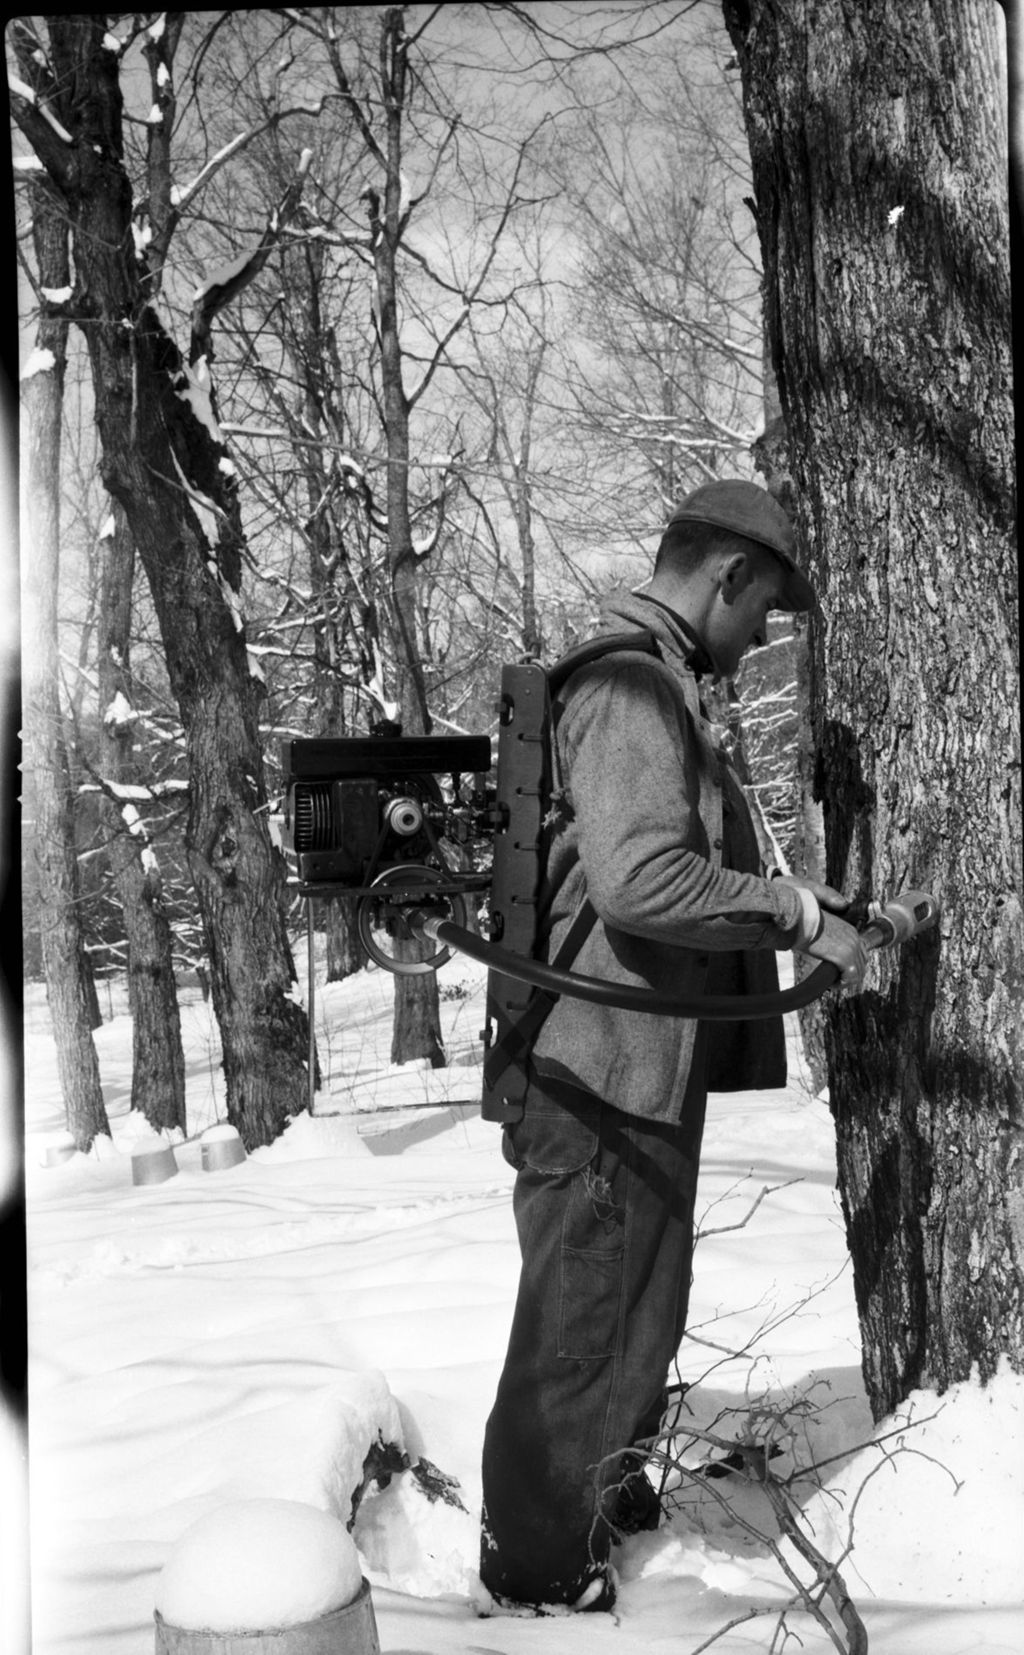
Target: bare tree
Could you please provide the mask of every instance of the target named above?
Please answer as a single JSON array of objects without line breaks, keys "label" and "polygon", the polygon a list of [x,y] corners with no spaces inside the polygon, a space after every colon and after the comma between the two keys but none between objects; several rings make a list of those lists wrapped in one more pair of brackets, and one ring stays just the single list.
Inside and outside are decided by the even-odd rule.
[{"label": "bare tree", "polygon": [[813,720],[829,882],[870,897],[907,884],[933,890],[946,908],[942,930],[880,960],[868,992],[828,1004],[826,1028],[830,1096],[837,1127],[840,1185],[854,1267],[868,1397],[880,1416],[917,1386],[945,1387],[977,1371],[986,1380],[1004,1357],[1024,1365],[1020,1092],[1024,931],[1022,926],[1018,647],[1014,552],[1005,64],[999,9],[985,0],[930,0],[925,6],[821,4],[814,15],[753,0],[727,0],[725,15],[740,60],[765,276],[766,314],[800,526],[824,611],[812,645]]},{"label": "bare tree", "polygon": [[159,860],[138,803],[149,796],[149,787],[140,784],[135,750],[137,714],[131,668],[132,579],[135,557],[122,507],[115,505],[103,543],[106,553],[98,611],[97,672],[101,713],[98,764],[109,836],[109,858],[126,930],[129,1004],[133,1025],[133,1047],[131,1104],[157,1128],[186,1128],[185,1068],[173,964],[173,949]]},{"label": "bare tree", "polygon": [[[273,1140],[289,1117],[306,1107],[306,1018],[292,996],[293,968],[279,901],[281,872],[264,820],[265,792],[257,718],[259,686],[250,669],[238,597],[243,544],[235,485],[216,429],[209,374],[212,318],[244,281],[243,270],[217,273],[196,301],[187,363],[148,298],[148,271],[135,252],[132,191],[125,168],[119,45],[100,14],[48,18],[51,83],[44,98],[19,85],[12,87],[14,116],[60,195],[71,233],[75,272],[70,312],[82,326],[90,356],[105,487],[123,506],[159,615],[170,679],[187,736],[190,785],[188,859],[202,913],[227,1086],[227,1113],[249,1147]],[[163,14],[147,31],[160,83],[173,80],[173,49],[182,14]],[[297,196],[298,181],[253,256],[264,259]]]},{"label": "bare tree", "polygon": [[[24,560],[24,714],[26,754],[31,775],[34,818],[31,823],[32,852],[37,866],[43,961],[68,1127],[79,1149],[87,1150],[99,1132],[109,1135],[85,979],[73,802],[60,693],[57,611],[61,541],[60,504],[61,431],[68,328],[64,303],[70,280],[69,236],[60,196],[45,173],[33,178],[32,232],[41,299],[35,347],[22,377],[26,421],[24,510],[25,544],[32,554]],[[45,68],[33,59],[27,33],[17,26],[12,34],[27,97],[45,96],[50,89]]]},{"label": "bare tree", "polygon": [[[772,424],[774,383],[764,364],[756,226],[749,208],[749,158],[736,77],[728,72],[729,40],[705,7],[664,39],[644,74],[610,83],[589,65],[579,66],[572,81],[576,112],[552,149],[548,165],[563,187],[571,233],[578,243],[578,301],[585,341],[576,370],[568,376],[577,419],[599,450],[615,486],[606,497],[611,541],[653,533],[690,489],[721,474],[748,474]],[[791,620],[774,618],[770,648],[750,654],[738,681],[703,690],[710,713],[723,728],[749,794],[766,856],[786,862],[793,855],[797,693]]]},{"label": "bare tree", "polygon": [[[363,287],[369,331],[356,381],[371,407],[379,441],[346,474],[360,488],[366,533],[383,548],[386,581],[361,608],[362,635],[357,642],[372,666],[380,717],[411,735],[429,731],[433,723],[424,621],[424,588],[446,525],[454,484],[453,465],[421,460],[413,421],[434,440],[440,422],[430,403],[473,306],[484,296],[504,229],[517,204],[524,143],[515,145],[516,159],[499,189],[476,268],[460,271],[454,252],[441,257],[417,244],[413,229],[446,166],[464,171],[459,149],[462,117],[447,103],[421,41],[431,17],[413,34],[406,33],[406,7],[350,17],[340,31],[335,12],[309,9],[278,14],[320,47],[320,70],[358,141],[358,153],[345,174],[345,190],[321,182],[321,222],[306,229],[353,252],[367,278]],[[396,978],[396,1014],[392,1058],[398,1062],[423,1056],[443,1064],[435,979],[423,974]],[[414,191],[406,173],[410,145],[423,181]],[[417,944],[400,944],[413,964]]]},{"label": "bare tree", "polygon": [[619,478],[618,518],[624,512],[622,482],[631,481],[637,515],[663,517],[689,489],[728,468],[749,466],[748,451],[762,413],[762,360],[756,231],[741,196],[746,182],[742,113],[723,66],[726,54],[720,32],[709,35],[698,14],[661,43],[646,72],[612,86],[580,69],[574,81],[577,108],[570,124],[561,123],[547,163],[563,189],[577,246],[578,301],[589,346],[576,375],[576,395],[593,440],[603,443]]}]

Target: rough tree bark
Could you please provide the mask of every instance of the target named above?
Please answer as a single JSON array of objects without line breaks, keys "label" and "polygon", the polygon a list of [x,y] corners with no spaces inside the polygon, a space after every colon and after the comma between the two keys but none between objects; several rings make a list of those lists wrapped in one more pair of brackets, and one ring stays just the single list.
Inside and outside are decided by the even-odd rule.
[{"label": "rough tree bark", "polygon": [[[111,49],[103,14],[65,14],[47,18],[55,90],[47,112],[19,95],[12,100],[15,118],[62,194],[72,233],[76,275],[70,310],[81,323],[91,360],[103,480],[109,493],[121,502],[154,598],[171,682],[185,733],[190,788],[186,848],[203,922],[214,1007],[221,1035],[228,1115],[249,1148],[273,1141],[291,1116],[306,1109],[306,1017],[292,993],[294,973],[280,902],[282,866],[270,843],[263,807],[266,800],[257,716],[259,684],[250,671],[238,602],[242,548],[237,497],[221,446],[193,407],[204,391],[202,359],[196,354],[190,373],[154,309],[146,303],[145,269],[133,252],[131,187],[124,167],[118,53]],[[208,293],[194,320],[193,353],[209,324],[214,298]],[[201,525],[200,509],[218,523],[213,545]]]},{"label": "rough tree bark", "polygon": [[[348,500],[343,471],[336,457],[326,462],[323,449],[307,441],[299,445],[297,464],[302,468],[309,510],[305,527],[314,610],[313,629],[315,653],[313,683],[318,735],[341,736],[351,733],[346,714],[344,664],[355,652],[348,634],[357,623],[360,604],[352,575],[343,514]],[[335,335],[323,309],[326,253],[322,241],[313,239],[286,252],[285,268],[294,273],[290,324],[294,332],[294,368],[302,399],[300,435],[325,430],[338,445],[344,442],[344,422],[338,398],[340,371]],[[338,982],[366,967],[368,957],[358,935],[355,899],[340,896],[320,901],[320,914],[326,940],[326,978]]]},{"label": "rough tree bark", "polygon": [[[794,784],[793,873],[818,881],[826,880],[826,860],[823,812],[820,798],[815,796],[816,767],[811,708],[811,625],[808,615],[794,615],[792,648],[796,687],[797,727]],[[763,475],[768,488],[795,522],[799,517],[798,500],[790,472],[787,436],[770,355],[767,349],[764,373],[765,428],[751,449],[755,464]],[[819,999],[798,1013],[810,1089],[817,1093],[827,1086],[828,1074],[824,1032],[825,1005]],[[808,955],[794,955],[794,981],[801,982],[819,963]]]},{"label": "rough tree bark", "polygon": [[514,511],[517,537],[522,569],[522,638],[524,654],[542,658],[544,647],[536,600],[536,576],[537,560],[534,533],[531,481],[531,452],[533,436],[533,419],[537,398],[537,390],[548,342],[542,337],[534,346],[528,358],[524,402],[518,450],[510,444],[501,408],[496,406],[495,415],[501,427],[512,477],[507,485]]},{"label": "rough tree bark", "polygon": [[159,866],[136,803],[119,795],[118,789],[139,783],[138,762],[133,756],[136,719],[130,661],[134,549],[121,506],[114,506],[112,532],[104,538],[96,646],[100,712],[99,772],[105,786],[104,805],[110,836],[108,855],[115,887],[122,909],[128,952],[128,982],[133,1041],[131,1105],[156,1128],[186,1128],[185,1069],[172,956],[172,932],[162,904],[162,882]]},{"label": "rough tree bark", "polygon": [[[42,955],[68,1129],[80,1150],[88,1150],[97,1134],[109,1134],[83,967],[73,803],[61,707],[57,619],[60,554],[60,449],[68,325],[61,302],[42,298],[33,369],[23,383],[25,415],[24,469],[23,654],[25,754],[32,773],[34,807],[33,852],[37,864]],[[46,177],[34,182],[33,234],[40,288],[57,295],[68,287],[70,274],[68,230],[60,197]],[[26,54],[21,66],[41,87],[43,75]]]},{"label": "rough tree bark", "polygon": [[874,897],[910,885],[931,889],[944,904],[942,929],[877,960],[865,994],[830,999],[826,1019],[829,1077],[869,1399],[879,1417],[919,1385],[941,1389],[973,1373],[988,1379],[1003,1356],[1024,1368],[1024,1203],[1020,1100],[1023,967],[1017,608],[1015,583],[1006,131],[998,7],[989,0],[815,0],[726,0],[725,13],[742,71],[764,270],[766,318],[786,426],[799,523],[823,606],[811,658],[814,727],[830,883]]},{"label": "rough tree bark", "polygon": [[[402,200],[402,126],[409,80],[408,48],[402,7],[388,7],[381,18],[379,73],[385,124],[384,144],[379,143],[355,100],[349,102],[368,148],[383,168],[384,195],[369,187],[364,193],[370,229],[377,294],[376,319],[387,457],[386,479],[388,559],[395,638],[395,673],[400,722],[405,735],[428,734],[432,726],[417,628],[418,584],[422,577],[413,543],[409,487],[410,441],[410,403],[404,383],[396,262],[400,238],[409,212]],[[445,1066],[436,973],[395,976],[395,1007],[391,1055],[393,1064],[426,1057],[434,1068]],[[395,958],[416,961],[431,951],[413,940],[395,940]],[[348,82],[337,58],[334,72],[347,92]]]}]

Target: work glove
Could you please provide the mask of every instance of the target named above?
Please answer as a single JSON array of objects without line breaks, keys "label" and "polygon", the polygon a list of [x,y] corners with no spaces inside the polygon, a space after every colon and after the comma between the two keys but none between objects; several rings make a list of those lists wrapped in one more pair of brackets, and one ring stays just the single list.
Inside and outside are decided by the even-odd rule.
[{"label": "work glove", "polygon": [[826,909],[821,909],[821,932],[812,940],[802,945],[798,950],[818,960],[831,962],[839,968],[841,986],[854,994],[862,989],[867,967],[869,952],[859,932],[840,917]]},{"label": "work glove", "polygon": [[841,892],[823,883],[791,875],[775,875],[777,882],[794,888],[800,897],[803,910],[803,921],[797,939],[793,944],[794,950],[819,960],[831,962],[839,968],[841,986],[851,992],[859,992],[863,985],[869,951],[855,928],[838,916],[849,907],[849,900]]}]

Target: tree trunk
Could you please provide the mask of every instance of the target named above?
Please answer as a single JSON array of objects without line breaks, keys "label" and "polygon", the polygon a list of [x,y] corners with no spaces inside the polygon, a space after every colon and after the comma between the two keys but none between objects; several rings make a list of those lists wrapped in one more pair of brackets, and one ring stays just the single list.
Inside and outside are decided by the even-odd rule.
[{"label": "tree trunk", "polygon": [[[817,881],[825,881],[825,838],[821,802],[814,792],[816,770],[811,705],[810,647],[811,641],[808,618],[804,615],[793,616],[793,663],[795,672],[797,728],[794,785],[795,795],[793,873]],[[765,429],[753,446],[752,455],[771,493],[797,524],[800,520],[799,504],[790,470],[789,446],[766,330],[764,377]],[[816,1094],[828,1084],[824,1029],[825,1009],[820,999],[801,1010],[798,1015],[810,1087]],[[794,955],[794,980],[798,984],[820,963],[805,954]]]},{"label": "tree trunk", "polygon": [[[292,996],[294,973],[280,903],[282,865],[272,849],[263,811],[266,797],[257,716],[258,683],[250,674],[238,599],[241,559],[236,506],[219,462],[224,453],[203,415],[199,361],[189,381],[181,357],[156,315],[145,303],[140,266],[133,253],[131,188],[124,168],[117,56],[104,46],[105,19],[95,14],[65,14],[48,18],[60,120],[75,141],[67,146],[35,111],[16,106],[17,119],[64,191],[72,229],[76,266],[75,314],[81,316],[91,361],[104,484],[122,506],[153,595],[170,678],[185,733],[190,787],[186,850],[201,912],[226,1082],[227,1114],[249,1149],[275,1140],[289,1117],[307,1108],[305,1013]],[[200,523],[198,509],[218,524],[213,546]]]},{"label": "tree trunk", "polygon": [[[87,1013],[89,1028],[94,1031],[102,1027],[103,1019],[93,963],[82,939],[78,953],[78,967],[82,983],[82,993]],[[68,795],[72,799],[71,810],[71,818],[73,821],[73,794]],[[81,928],[79,934],[81,939]]]},{"label": "tree trunk", "polygon": [[821,0],[811,26],[804,6],[726,0],[726,16],[741,65],[763,258],[766,317],[786,427],[799,521],[823,607],[810,658],[818,793],[823,802],[828,882],[873,897],[911,886],[932,890],[944,905],[942,928],[876,960],[866,993],[830,998],[825,1016],[829,1080],[869,1399],[880,1417],[915,1388],[992,1375],[1002,1356],[1024,1367],[1024,1202],[1020,1111],[1022,959],[1017,612],[1015,583],[1006,138],[999,9],[985,0],[935,0],[910,8],[895,0]]},{"label": "tree trunk", "polygon": [[[378,297],[382,387],[387,453],[388,558],[395,629],[395,664],[401,722],[405,734],[429,734],[431,723],[416,625],[418,569],[413,546],[409,497],[409,405],[404,386],[397,292],[396,257],[400,234],[402,120],[407,86],[406,41],[401,7],[389,7],[382,20],[381,51],[382,90],[387,114],[386,180],[383,217],[375,194],[369,202]],[[436,973],[396,976],[391,1062],[400,1063],[426,1057],[434,1067],[444,1066]],[[435,951],[433,945],[410,940],[396,942],[395,957],[417,960]]]},{"label": "tree trunk", "polygon": [[135,804],[115,797],[119,785],[138,782],[138,767],[132,758],[134,721],[130,650],[134,551],[121,507],[115,507],[113,533],[103,539],[104,559],[97,627],[100,730],[99,766],[102,780],[114,786],[115,795],[105,794],[105,812],[110,831],[109,857],[115,886],[122,909],[128,948],[128,988],[133,1028],[132,1105],[157,1129],[186,1127],[185,1070],[172,958],[172,936],[162,901],[162,881],[157,859]]},{"label": "tree trunk", "polygon": [[[339,522],[339,495],[343,511],[349,509],[337,475],[325,461],[324,450],[305,441],[298,448],[298,464],[302,466],[309,510],[305,526],[313,604],[314,665],[313,682],[317,734],[340,737],[350,733],[346,717],[343,670],[346,640],[357,623],[359,593],[351,571],[346,532],[354,532],[343,516]],[[323,307],[325,250],[322,242],[314,240],[286,255],[285,268],[294,274],[291,321],[296,335],[294,371],[302,389],[302,435],[324,429],[335,443],[344,442],[343,423],[336,399],[335,379],[340,372],[333,332],[326,322]],[[320,916],[326,940],[326,981],[341,981],[366,967],[368,958],[357,933],[356,902],[345,896],[320,901]]]},{"label": "tree trunk", "polygon": [[[546,349],[546,340],[533,349],[528,365],[526,390],[518,451],[513,451],[509,443],[509,459],[512,471],[512,490],[518,544],[522,568],[522,646],[524,655],[542,658],[544,647],[536,600],[536,548],[533,530],[533,509],[531,485],[531,450],[533,434],[533,419],[537,397],[537,388]],[[506,424],[499,410],[495,410],[503,430]]]},{"label": "tree trunk", "polygon": [[[60,460],[62,410],[68,324],[44,299],[36,345],[38,367],[24,382],[25,425],[24,486],[25,554],[23,558],[24,671],[24,710],[26,761],[31,768],[34,805],[33,852],[37,862],[42,956],[68,1128],[80,1150],[88,1150],[97,1134],[109,1134],[95,1045],[79,916],[80,897],[74,828],[74,812],[59,693],[58,598],[60,552]],[[32,229],[41,286],[53,292],[69,284],[68,234],[60,203],[47,180],[37,183]]]},{"label": "tree trunk", "polygon": [[359,938],[356,921],[356,899],[338,896],[324,903],[324,924],[326,935],[326,978],[328,982],[342,981],[366,967],[368,957]]},{"label": "tree trunk", "polygon": [[[794,843],[794,873],[816,881],[826,882],[827,866],[824,816],[820,794],[816,793],[817,772],[814,729],[812,720],[811,653],[811,634],[807,617],[800,615],[794,620],[794,659],[797,689],[796,805]],[[810,1087],[816,1094],[828,1085],[828,1069],[826,1033],[827,1003],[818,999],[800,1011],[799,1020]],[[794,980],[799,984],[819,964],[810,955],[796,954],[794,958]]]}]

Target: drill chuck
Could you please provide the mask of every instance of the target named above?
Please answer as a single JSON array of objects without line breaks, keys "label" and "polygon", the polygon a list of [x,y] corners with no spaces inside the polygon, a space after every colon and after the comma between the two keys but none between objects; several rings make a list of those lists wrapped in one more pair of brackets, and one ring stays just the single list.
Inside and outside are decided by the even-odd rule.
[{"label": "drill chuck", "polygon": [[931,895],[923,891],[907,890],[881,904],[872,904],[869,914],[869,922],[863,934],[870,947],[886,948],[904,943],[937,923],[940,912],[938,901]]}]

